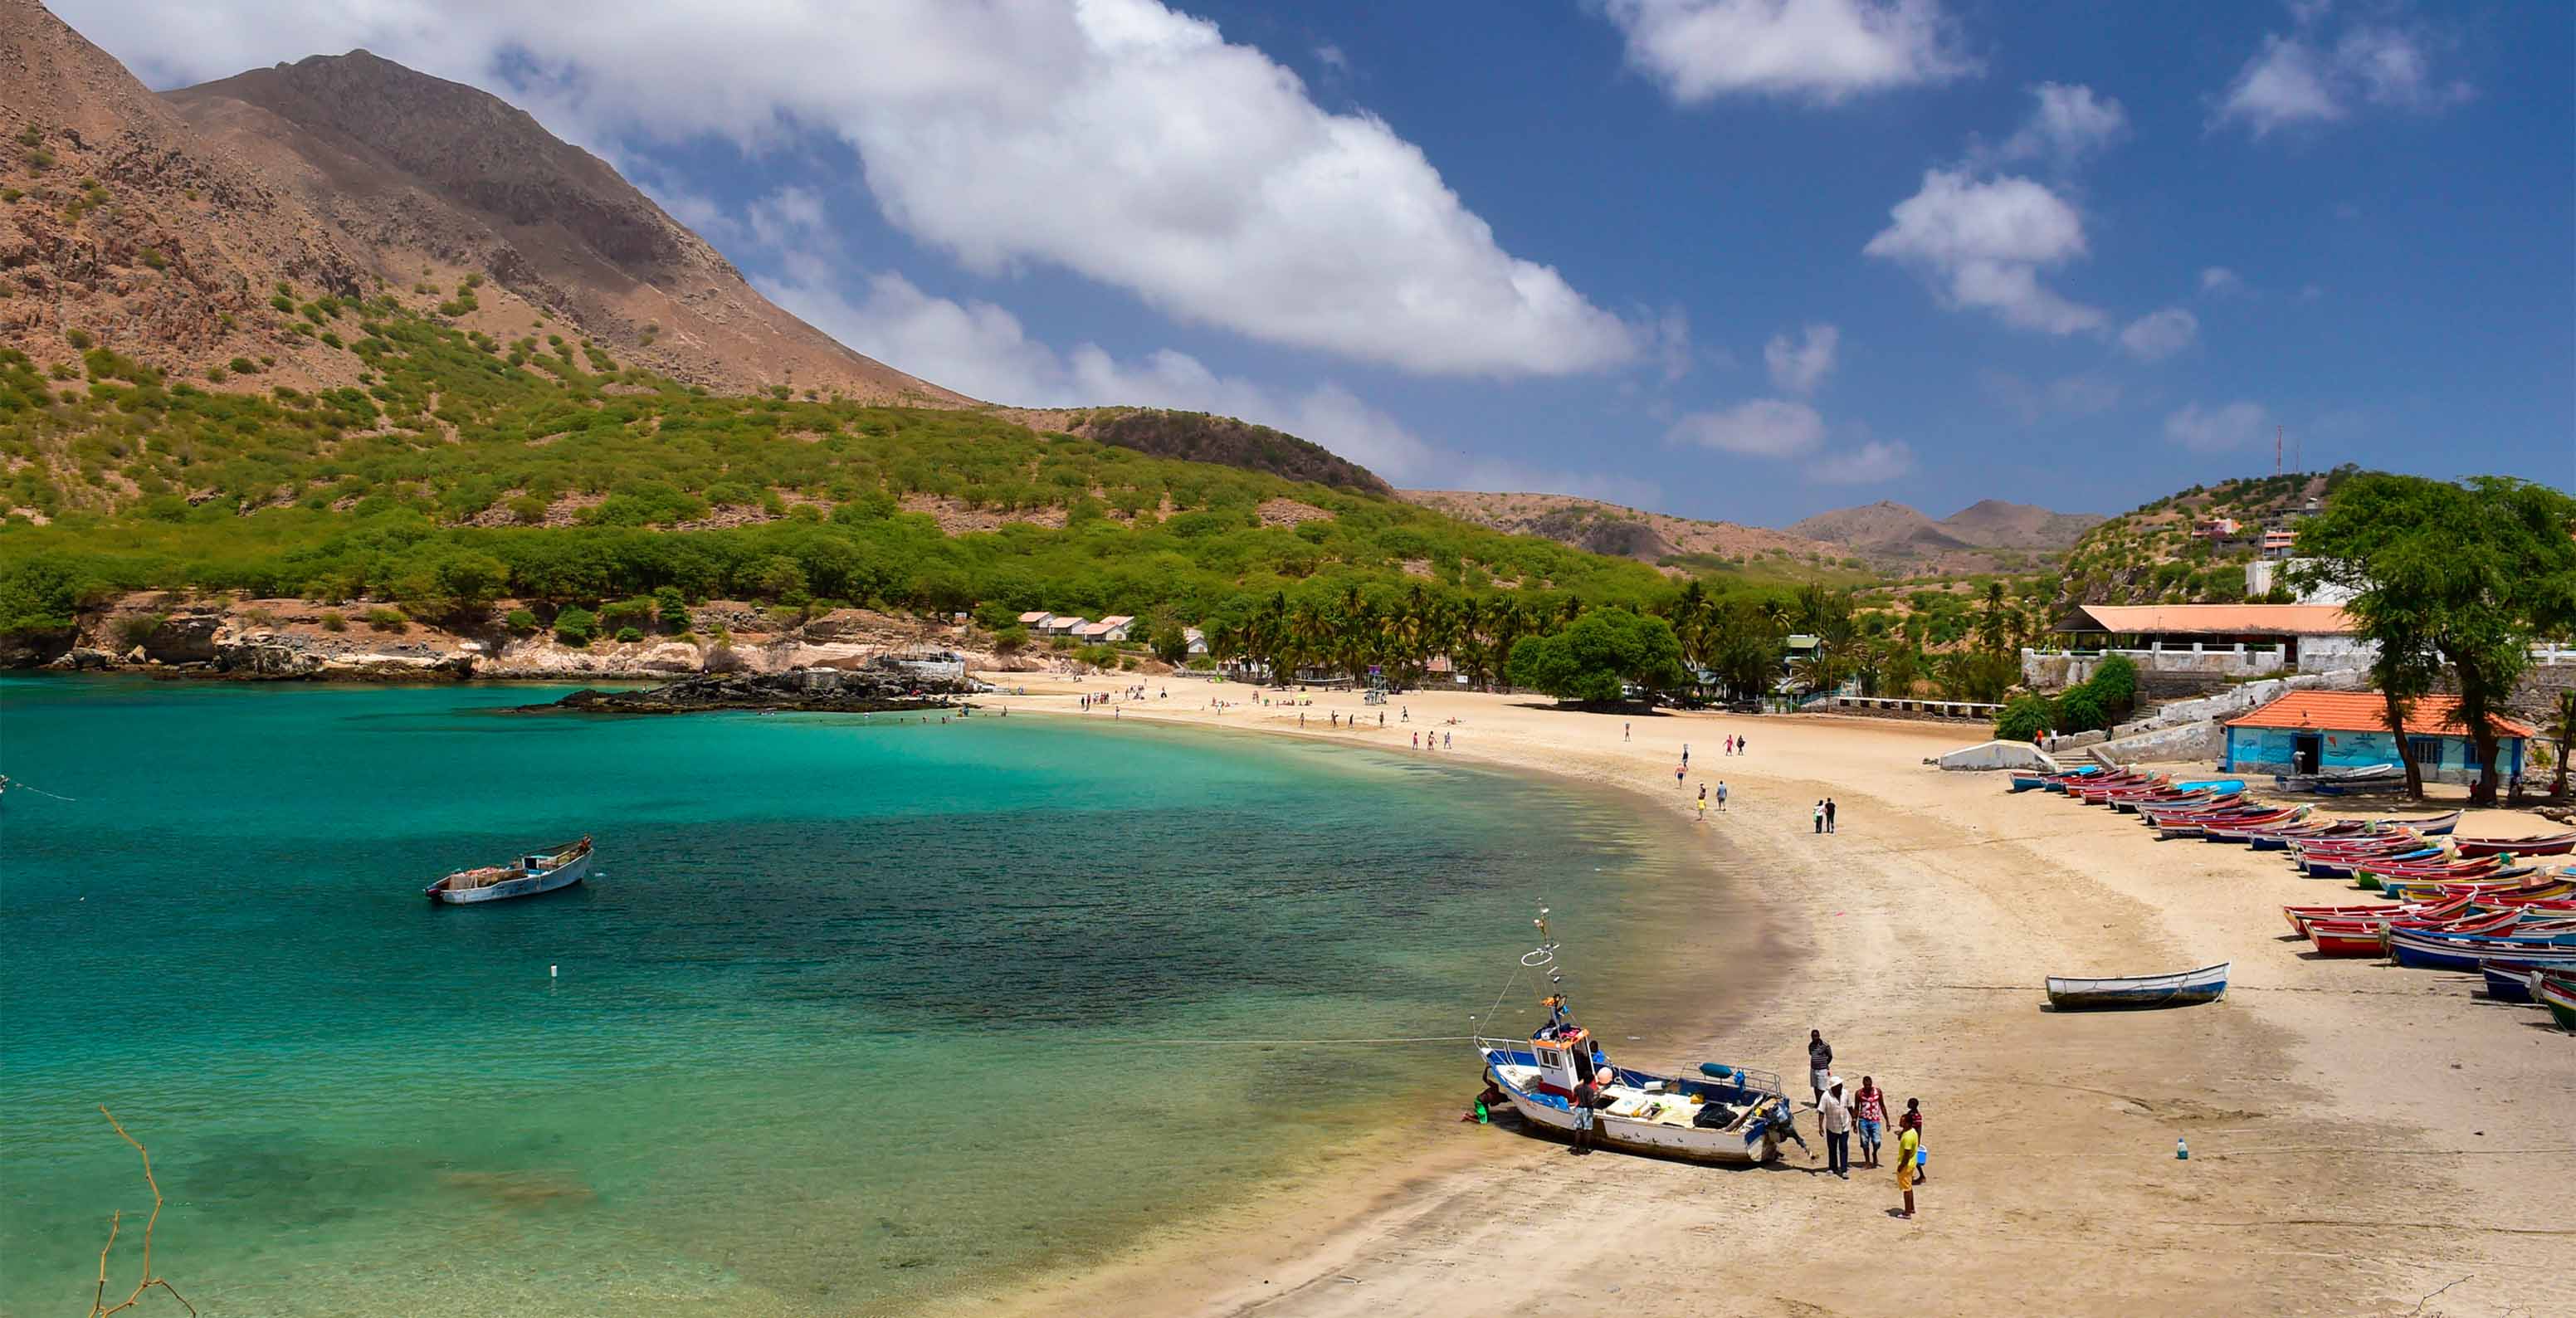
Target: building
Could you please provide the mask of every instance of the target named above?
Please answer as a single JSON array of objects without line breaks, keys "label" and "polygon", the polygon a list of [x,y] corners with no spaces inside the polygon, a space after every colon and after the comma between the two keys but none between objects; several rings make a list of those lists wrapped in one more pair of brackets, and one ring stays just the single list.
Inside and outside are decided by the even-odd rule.
[{"label": "building", "polygon": [[2259,558],[2284,561],[2295,554],[2297,535],[2296,529],[2287,527],[2275,527],[2262,530],[2259,545]]},{"label": "building", "polygon": [[1202,656],[1209,653],[1209,647],[1203,630],[1194,626],[1183,628],[1186,656]]},{"label": "building", "polygon": [[2141,685],[2154,694],[2171,694],[2237,679],[2292,672],[2319,673],[2367,667],[2376,652],[2371,643],[2355,635],[2356,624],[2340,607],[2329,604],[2210,604],[2206,605],[2084,605],[2058,626],[2066,646],[2054,651],[2023,650],[2023,680],[2036,689],[2053,690],[2086,680],[2102,658],[2115,653],[2129,657],[2141,673]]},{"label": "building", "polygon": [[[2289,584],[2288,573],[2306,566],[2312,561],[2294,558],[2259,558],[2245,563],[2246,594],[2251,599],[2259,599],[2271,593],[2275,586]],[[2317,584],[2298,591],[2294,603],[2340,605],[2350,600],[2355,592],[2349,588],[2330,584]]]},{"label": "building", "polygon": [[1019,614],[1016,622],[1034,632],[1042,632],[1055,616],[1045,610],[1033,610]]},{"label": "building", "polygon": [[1106,644],[1126,641],[1135,618],[1128,615],[1110,615],[1096,622],[1085,624],[1072,633],[1076,639],[1086,644]]},{"label": "building", "polygon": [[[2401,764],[2401,760],[2388,728],[2384,697],[2378,693],[2304,690],[2291,693],[2226,723],[2222,770],[2233,773],[2314,773],[2321,769]],[[2468,784],[2481,772],[2466,725],[2459,720],[2457,697],[2434,695],[2414,699],[2404,724],[2411,751],[2424,780]],[[2523,772],[2526,741],[2536,733],[2530,726],[2511,719],[2497,719],[2499,773],[2510,783]]]},{"label": "building", "polygon": [[1051,616],[1040,630],[1046,635],[1055,636],[1073,637],[1079,634],[1080,630],[1090,624],[1088,620],[1079,616]]},{"label": "building", "polygon": [[2189,534],[2194,538],[2216,542],[2235,538],[2242,529],[2241,524],[2234,518],[2217,517],[2198,520]]}]

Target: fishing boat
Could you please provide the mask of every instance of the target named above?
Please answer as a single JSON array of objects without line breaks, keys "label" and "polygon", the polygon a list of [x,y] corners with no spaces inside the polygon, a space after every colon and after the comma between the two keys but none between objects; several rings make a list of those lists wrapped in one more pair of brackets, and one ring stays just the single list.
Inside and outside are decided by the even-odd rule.
[{"label": "fishing boat", "polygon": [[2216,1001],[2225,995],[2230,963],[2219,964],[2174,974],[2131,977],[2047,977],[2046,990],[2049,1003],[2058,1010],[2134,1009],[2197,1004]]},{"label": "fishing boat", "polygon": [[2477,972],[2482,959],[2522,960],[2576,972],[2576,933],[2535,932],[2506,935],[2469,935],[2424,931],[2392,929],[2386,933],[2389,955],[2403,966]]},{"label": "fishing boat", "polygon": [[2525,857],[2566,855],[2576,851],[2576,830],[2556,834],[2526,838],[2485,838],[2455,837],[2457,852],[2463,859],[2506,854]]},{"label": "fishing boat", "polygon": [[2275,782],[2281,790],[2330,795],[2338,795],[2353,791],[2383,789],[2403,780],[2405,771],[2399,765],[2374,764],[2358,766],[2324,768],[2313,774],[2275,775]]},{"label": "fishing boat", "polygon": [[2576,1034],[2576,977],[2550,972],[2539,975],[2534,988],[2535,995],[2548,1008],[2560,1029]]},{"label": "fishing boat", "polygon": [[[1614,1065],[1593,1033],[1575,1021],[1566,995],[1559,991],[1541,1000],[1550,1016],[1527,1040],[1479,1037],[1474,1041],[1486,1076],[1532,1130],[1577,1144],[1712,1163],[1755,1164],[1776,1159],[1781,1141],[1792,1137],[1793,1110],[1775,1074],[1718,1063],[1702,1064],[1696,1077],[1658,1074]],[[1521,957],[1521,965],[1561,984],[1557,944],[1551,939],[1544,907],[1534,922],[1539,931],[1538,947]]]},{"label": "fishing boat", "polygon": [[2532,1003],[2537,1001],[2536,989],[2547,968],[2542,964],[2526,961],[2488,958],[2480,961],[2480,969],[2485,980],[2485,990],[2490,999],[2503,1002]]},{"label": "fishing boat", "polygon": [[432,902],[471,904],[531,896],[566,888],[583,880],[592,859],[592,839],[586,835],[577,841],[525,854],[510,864],[455,871],[423,889]]}]

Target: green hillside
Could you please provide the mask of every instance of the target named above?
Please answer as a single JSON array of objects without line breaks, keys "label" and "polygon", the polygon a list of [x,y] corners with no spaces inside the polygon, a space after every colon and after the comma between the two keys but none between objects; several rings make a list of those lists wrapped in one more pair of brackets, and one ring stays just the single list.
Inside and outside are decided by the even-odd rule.
[{"label": "green hillside", "polygon": [[392,299],[304,301],[282,288],[308,336],[346,357],[353,384],[316,393],[236,391],[262,364],[239,359],[204,382],[175,380],[105,344],[86,344],[82,361],[50,363],[0,349],[0,507],[0,635],[61,631],[74,608],[119,591],[150,587],[397,601],[429,611],[468,610],[499,597],[582,605],[675,587],[691,599],[816,600],[943,609],[981,605],[1219,620],[1277,592],[1326,600],[1427,591],[1454,598],[1516,588],[1528,602],[1647,603],[1671,592],[1652,567],[1477,527],[1392,499],[1028,429],[974,412],[873,407],[807,396],[715,397],[618,364],[592,345],[531,337],[503,343],[400,308]]},{"label": "green hillside", "polygon": [[2247,542],[2219,548],[2189,533],[2202,518],[2231,518],[2249,528],[2292,527],[2359,470],[2349,465],[2324,473],[2294,473],[2233,479],[2183,490],[2106,521],[2086,533],[2060,563],[2057,595],[2061,605],[2237,602],[2244,598],[2244,565],[2256,552]]}]

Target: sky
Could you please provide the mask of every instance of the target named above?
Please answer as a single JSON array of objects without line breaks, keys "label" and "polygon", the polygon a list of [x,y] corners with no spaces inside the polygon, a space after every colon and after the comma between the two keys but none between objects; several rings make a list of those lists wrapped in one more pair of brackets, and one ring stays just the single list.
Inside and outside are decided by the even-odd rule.
[{"label": "sky", "polygon": [[1408,487],[1552,491],[1761,526],[1885,498],[1943,516],[1984,497],[2113,514],[2198,482],[2271,471],[2277,438],[2292,465],[2519,476],[2576,488],[2576,6],[2556,3],[2020,4],[1999,0],[1315,0],[1291,6],[1215,0],[350,0],[48,0],[55,12],[159,89],[354,47],[499,94],[607,160],[723,251],[769,296],[863,353],[972,396],[1018,405],[1147,404],[1235,414],[1316,440]]}]

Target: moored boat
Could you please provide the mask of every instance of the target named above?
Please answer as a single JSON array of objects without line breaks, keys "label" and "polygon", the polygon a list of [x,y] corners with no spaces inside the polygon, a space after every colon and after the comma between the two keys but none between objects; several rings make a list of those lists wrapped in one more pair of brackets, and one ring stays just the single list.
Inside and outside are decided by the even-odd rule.
[{"label": "moored boat", "polygon": [[[1478,1037],[1476,1047],[1486,1075],[1516,1113],[1536,1131],[1577,1144],[1705,1162],[1751,1164],[1774,1160],[1782,1140],[1794,1138],[1793,1109],[1775,1074],[1729,1065],[1703,1063],[1697,1076],[1664,1075],[1615,1065],[1592,1033],[1574,1020],[1565,994],[1556,993],[1543,1000],[1550,1018],[1527,1041]],[[1525,967],[1546,972],[1558,963],[1543,908],[1537,920],[1540,944],[1520,959]]]},{"label": "moored boat", "polygon": [[578,841],[524,854],[511,864],[456,871],[432,883],[423,891],[434,903],[471,904],[538,895],[571,886],[585,878],[592,856],[592,839],[586,835]]},{"label": "moored boat", "polygon": [[2508,854],[2520,857],[2558,856],[2576,852],[2576,830],[2556,834],[2525,838],[2490,838],[2454,837],[2457,854],[2464,859]]},{"label": "moored boat", "polygon": [[2047,977],[2046,990],[2050,1004],[2059,1010],[2138,1009],[2205,1003],[2219,1000],[2226,992],[2230,962],[2189,971],[2162,975],[2126,977]]},{"label": "moored boat", "polygon": [[2565,1031],[2576,1033],[2576,977],[2553,972],[2540,974],[2534,986],[2534,993],[2548,1009],[2559,1027]]}]

